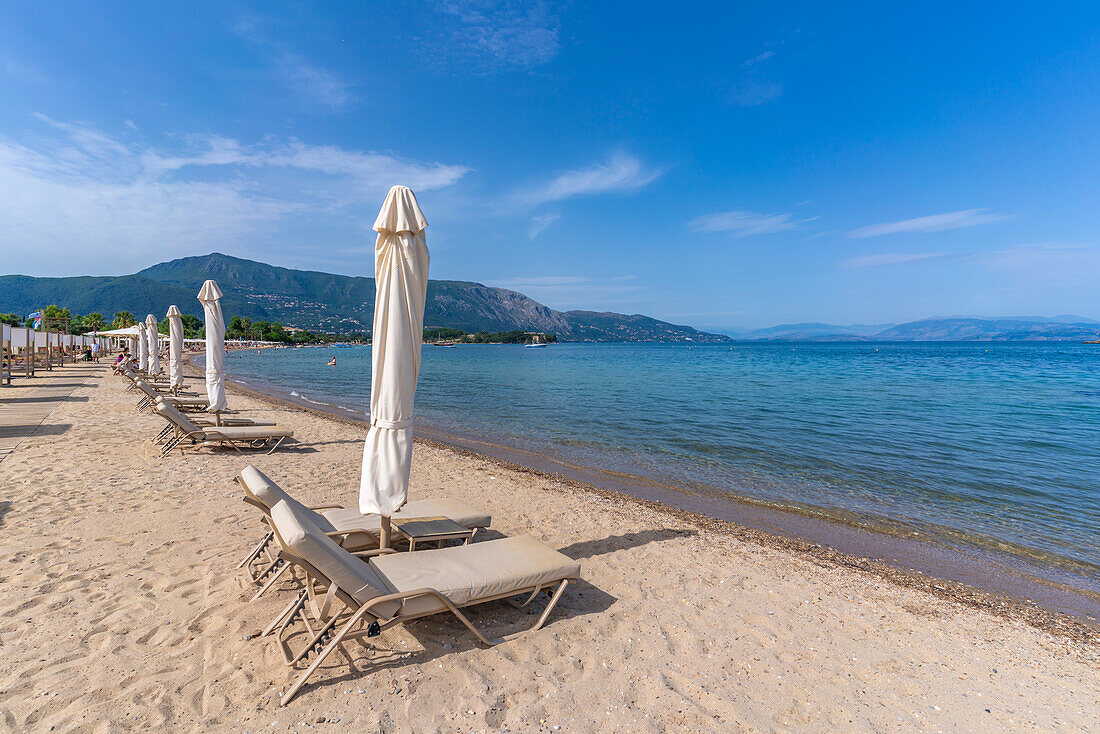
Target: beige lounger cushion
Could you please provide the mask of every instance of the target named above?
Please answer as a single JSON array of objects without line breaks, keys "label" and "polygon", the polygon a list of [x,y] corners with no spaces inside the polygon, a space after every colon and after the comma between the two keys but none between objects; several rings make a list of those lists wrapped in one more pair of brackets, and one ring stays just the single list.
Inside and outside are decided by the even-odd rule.
[{"label": "beige lounger cushion", "polygon": [[[540,585],[579,578],[580,568],[578,563],[533,537],[524,535],[442,549],[385,555],[370,559],[370,565],[382,579],[390,592],[401,592],[430,587],[440,592],[459,607]],[[445,605],[435,596],[421,596],[404,601],[401,614],[405,616],[417,616],[445,610]]]},{"label": "beige lounger cushion", "polygon": [[201,428],[207,441],[216,440],[220,437],[230,440],[256,440],[266,438],[291,437],[294,435],[292,430],[273,426],[264,427],[260,426],[210,426]]},{"label": "beige lounger cushion", "polygon": [[[364,515],[354,508],[341,508],[324,510],[318,513],[302,505],[261,471],[250,465],[241,470],[240,477],[250,492],[270,509],[280,500],[286,500],[302,512],[308,513],[311,520],[324,532],[345,531],[360,531],[368,533],[377,539],[380,531],[380,519],[378,515]],[[408,503],[392,516],[397,521],[406,518],[444,516],[469,528],[483,528],[491,525],[491,516],[457,500],[444,498],[412,501]]]},{"label": "beige lounger cushion", "polygon": [[248,465],[241,472],[240,477],[246,488],[262,503],[271,511],[278,502],[284,501],[294,508],[298,513],[307,517],[323,532],[332,532],[337,530],[323,515],[303,505],[286,492],[256,467]]},{"label": "beige lounger cushion", "polygon": [[174,406],[163,401],[158,401],[155,406],[155,410],[164,417],[186,433],[202,433],[202,429],[193,423]]},{"label": "beige lounger cushion", "polygon": [[164,401],[158,401],[156,405],[156,411],[188,433],[199,434],[195,437],[208,443],[217,442],[221,440],[240,441],[287,437],[293,437],[293,431],[289,429],[281,429],[277,426],[212,426],[198,427],[172,405]]},{"label": "beige lounger cushion", "polygon": [[[281,501],[272,508],[272,524],[292,553],[305,560],[361,604],[381,595],[430,588],[438,591],[459,607],[520,592],[538,585],[549,585],[562,580],[580,578],[579,564],[531,536],[520,536],[443,549],[378,556],[365,563],[339,546],[304,515],[296,513],[291,504]],[[403,600],[400,609],[402,616],[415,616],[443,611],[447,606],[432,594]],[[380,604],[375,611],[383,619],[397,612],[398,602]]]},{"label": "beige lounger cushion", "polygon": [[164,396],[158,395],[156,400],[167,402],[176,405],[199,406],[208,406],[208,398],[190,397],[186,397]]},{"label": "beige lounger cushion", "polygon": [[[409,502],[390,517],[396,522],[406,519],[422,517],[446,517],[468,528],[485,528],[491,524],[491,516],[459,500],[445,498],[443,499],[423,499]],[[380,517],[374,514],[364,515],[354,508],[321,510],[322,515],[338,530],[362,530],[378,536],[380,526]]]},{"label": "beige lounger cushion", "polygon": [[[271,518],[274,528],[293,553],[309,563],[339,587],[361,603],[381,595],[388,593],[387,586],[371,567],[339,546],[309,519],[308,515],[296,512],[285,500],[281,500],[271,508]],[[382,616],[390,616],[400,607],[397,602],[381,605],[377,612]]]}]

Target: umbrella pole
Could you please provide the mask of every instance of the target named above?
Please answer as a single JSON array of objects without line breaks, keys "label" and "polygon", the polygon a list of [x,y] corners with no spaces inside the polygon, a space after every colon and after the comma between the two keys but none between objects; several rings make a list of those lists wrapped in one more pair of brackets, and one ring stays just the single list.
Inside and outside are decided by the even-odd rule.
[{"label": "umbrella pole", "polygon": [[390,547],[391,524],[391,520],[389,516],[383,515],[380,518],[380,539],[379,546],[382,550]]}]

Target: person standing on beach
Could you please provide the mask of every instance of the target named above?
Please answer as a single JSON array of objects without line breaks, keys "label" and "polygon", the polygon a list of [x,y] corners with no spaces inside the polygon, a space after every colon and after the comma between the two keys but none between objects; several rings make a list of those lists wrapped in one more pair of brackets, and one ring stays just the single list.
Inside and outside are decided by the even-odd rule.
[{"label": "person standing on beach", "polygon": [[91,354],[93,362],[98,363],[100,356],[100,347],[98,342],[93,341],[91,348]]}]

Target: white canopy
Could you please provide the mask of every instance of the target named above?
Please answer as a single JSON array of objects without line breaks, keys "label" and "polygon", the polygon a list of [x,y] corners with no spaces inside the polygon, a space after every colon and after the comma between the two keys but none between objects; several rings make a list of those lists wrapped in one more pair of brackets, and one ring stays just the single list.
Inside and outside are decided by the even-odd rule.
[{"label": "white canopy", "polygon": [[136,324],[132,326],[123,328],[96,332],[98,336],[131,337],[138,337],[138,327]]},{"label": "white canopy", "polygon": [[377,513],[383,516],[383,542],[388,534],[388,517],[406,503],[411,467],[413,404],[420,363],[429,260],[424,233],[427,224],[411,189],[396,185],[390,190],[374,225],[377,232],[375,259],[376,296],[372,341],[372,370],[370,412],[371,423],[365,443],[359,505],[362,513]]},{"label": "white canopy", "polygon": [[180,387],[184,384],[182,364],[183,340],[183,329],[181,313],[175,304],[169,307],[166,316],[169,321],[169,365],[170,384],[173,388]]},{"label": "white canopy", "polygon": [[225,326],[219,301],[223,294],[214,280],[206,280],[198,296],[203,305],[205,320],[206,358],[206,381],[208,397],[208,411],[214,412],[226,410],[227,405],[224,384],[224,340]]},{"label": "white canopy", "polygon": [[138,324],[138,370],[148,371],[148,344],[146,332],[146,326],[143,322]]},{"label": "white canopy", "polygon": [[160,373],[161,369],[160,364],[159,343],[158,324],[157,320],[153,314],[148,314],[145,322],[149,353],[147,370],[150,375],[155,375]]}]

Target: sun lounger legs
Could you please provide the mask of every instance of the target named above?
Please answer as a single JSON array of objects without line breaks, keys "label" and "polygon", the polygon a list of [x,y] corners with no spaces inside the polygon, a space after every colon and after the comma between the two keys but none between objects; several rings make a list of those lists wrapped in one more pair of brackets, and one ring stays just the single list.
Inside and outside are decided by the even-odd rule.
[{"label": "sun lounger legs", "polygon": [[[371,612],[373,608],[389,602],[405,600],[419,596],[429,595],[439,599],[485,646],[493,646],[535,632],[543,626],[560,599],[570,580],[565,579],[558,582],[546,607],[536,622],[529,628],[495,639],[489,639],[447,598],[434,589],[422,589],[378,597],[356,609],[350,618],[332,638],[331,633],[336,627],[335,615],[312,635],[306,648],[294,654],[281,636],[279,642],[285,659],[298,661],[319,648],[319,654],[280,699],[280,704],[285,706],[298,692],[332,652],[347,640],[376,636],[389,627],[405,621],[395,616],[383,621],[373,622],[363,629],[355,629]],[[307,596],[304,590],[287,611],[289,617],[279,630],[289,627],[296,621],[305,622],[305,604]],[[545,587],[536,587],[527,601],[532,600]],[[514,592],[510,596],[519,595]]]}]

